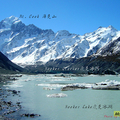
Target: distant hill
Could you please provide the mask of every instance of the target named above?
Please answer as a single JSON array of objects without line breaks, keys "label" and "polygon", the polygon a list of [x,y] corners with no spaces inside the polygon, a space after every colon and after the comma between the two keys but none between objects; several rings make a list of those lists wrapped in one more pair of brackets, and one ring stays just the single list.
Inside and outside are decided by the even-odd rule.
[{"label": "distant hill", "polygon": [[12,62],[1,52],[0,53],[0,73],[15,73],[24,72],[25,70]]},{"label": "distant hill", "polygon": [[83,74],[97,74],[101,75],[110,74],[115,75],[120,74],[120,53],[116,53],[118,54],[114,54],[105,56],[99,56],[101,55],[97,56],[95,55],[87,57],[76,59],[75,58],[67,59],[61,60],[63,59],[53,60],[52,60],[43,65],[39,65],[39,63],[37,66],[31,65],[26,67],[30,72],[35,73],[66,73]]}]

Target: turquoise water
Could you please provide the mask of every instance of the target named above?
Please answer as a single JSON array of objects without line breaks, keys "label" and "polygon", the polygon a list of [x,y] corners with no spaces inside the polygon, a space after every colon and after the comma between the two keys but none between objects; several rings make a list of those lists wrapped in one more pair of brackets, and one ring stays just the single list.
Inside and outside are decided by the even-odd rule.
[{"label": "turquoise water", "polygon": [[[120,91],[114,90],[101,90],[83,89],[79,89],[71,91],[61,91],[61,87],[66,84],[73,83],[94,83],[104,81],[107,79],[119,81],[120,83],[120,76],[96,76],[76,77],[65,77],[67,78],[59,77],[55,77],[52,75],[23,75],[20,79],[7,86],[6,87],[21,91],[20,93],[22,97],[19,99],[22,101],[21,105],[25,107],[23,108],[26,112],[31,113],[39,114],[42,116],[38,118],[34,118],[34,119],[39,120],[109,120],[120,119],[118,116],[118,118],[114,118],[114,111],[120,111]],[[48,98],[47,95],[50,94],[54,94],[57,93],[63,93],[67,95],[67,97],[61,98]],[[53,90],[44,90],[45,87],[49,88],[53,87]],[[28,119],[30,118],[25,118]]]}]

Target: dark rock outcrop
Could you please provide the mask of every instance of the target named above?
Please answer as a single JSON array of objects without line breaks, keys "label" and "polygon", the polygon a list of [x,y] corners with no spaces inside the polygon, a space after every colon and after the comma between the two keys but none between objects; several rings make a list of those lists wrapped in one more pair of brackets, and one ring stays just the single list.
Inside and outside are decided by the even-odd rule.
[{"label": "dark rock outcrop", "polygon": [[25,69],[22,68],[12,62],[1,52],[0,53],[0,72],[3,73],[17,72],[25,72]]}]

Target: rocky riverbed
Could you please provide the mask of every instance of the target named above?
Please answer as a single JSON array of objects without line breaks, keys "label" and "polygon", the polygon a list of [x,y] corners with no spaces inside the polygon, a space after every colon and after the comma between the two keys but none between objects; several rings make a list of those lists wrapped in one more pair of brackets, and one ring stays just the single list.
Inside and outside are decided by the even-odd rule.
[{"label": "rocky riverbed", "polygon": [[21,104],[20,98],[21,96],[20,91],[17,91],[13,89],[14,90],[10,89],[6,89],[3,85],[4,85],[10,82],[11,81],[19,79],[19,77],[22,77],[22,75],[0,75],[0,120],[16,120],[22,117],[31,117],[29,118],[39,117],[40,115],[32,113],[27,113],[25,112],[24,114],[23,107]]}]

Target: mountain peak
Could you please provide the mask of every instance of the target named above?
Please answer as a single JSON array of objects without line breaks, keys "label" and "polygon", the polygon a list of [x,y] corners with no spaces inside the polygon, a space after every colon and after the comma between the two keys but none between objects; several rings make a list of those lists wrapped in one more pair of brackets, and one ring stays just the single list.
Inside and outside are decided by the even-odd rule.
[{"label": "mountain peak", "polygon": [[70,33],[66,30],[61,30],[57,32],[56,35],[59,36],[68,36]]},{"label": "mountain peak", "polygon": [[9,16],[11,17],[5,18],[10,20],[13,21],[18,20],[18,18],[14,16]]},{"label": "mountain peak", "polygon": [[100,34],[98,33],[106,33],[107,34],[109,30],[110,33],[114,33],[118,31],[119,30],[115,29],[112,25],[107,26],[109,27],[104,27],[100,26],[98,29],[93,32],[95,34],[96,33]]},{"label": "mountain peak", "polygon": [[108,28],[115,28],[111,25],[109,25]]},{"label": "mountain peak", "polygon": [[111,29],[117,30],[111,25],[107,26],[109,27],[103,27],[101,26],[97,29],[104,29],[102,28]]},{"label": "mountain peak", "polygon": [[111,25],[110,25],[106,28],[111,28],[109,29],[113,30],[117,31],[118,30]]},{"label": "mountain peak", "polygon": [[0,22],[0,28],[11,28],[12,25],[17,23],[21,22],[18,18],[14,16],[11,16],[6,18]]}]

